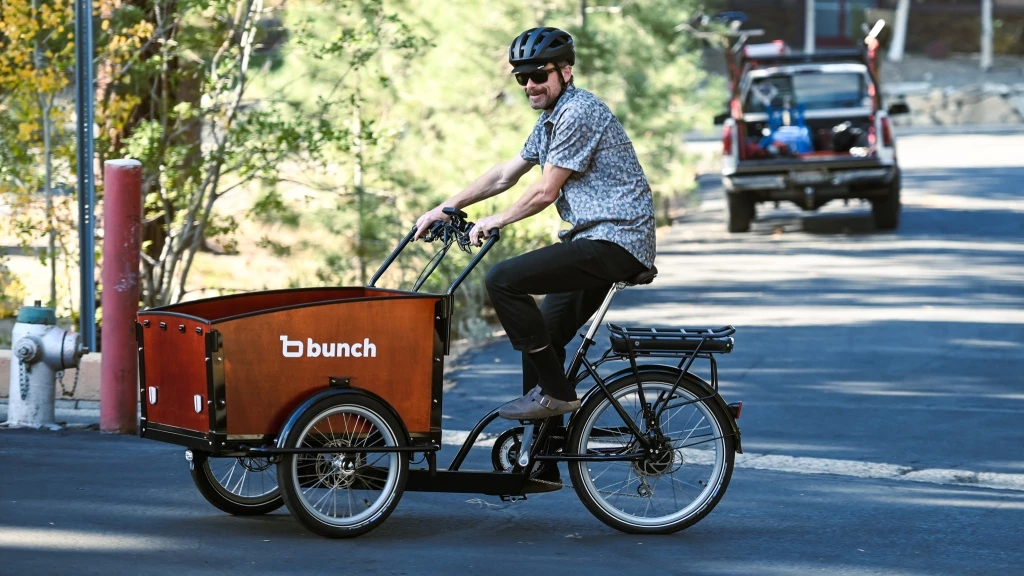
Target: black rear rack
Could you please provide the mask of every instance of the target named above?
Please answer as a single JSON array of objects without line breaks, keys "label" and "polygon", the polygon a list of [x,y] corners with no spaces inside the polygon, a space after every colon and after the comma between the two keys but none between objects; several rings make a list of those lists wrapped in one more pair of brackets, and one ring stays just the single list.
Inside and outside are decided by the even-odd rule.
[{"label": "black rear rack", "polygon": [[736,331],[731,325],[718,328],[663,328],[641,327],[624,327],[613,324],[608,324],[612,352],[621,355],[650,356],[682,356],[732,352],[734,341],[730,336]]}]

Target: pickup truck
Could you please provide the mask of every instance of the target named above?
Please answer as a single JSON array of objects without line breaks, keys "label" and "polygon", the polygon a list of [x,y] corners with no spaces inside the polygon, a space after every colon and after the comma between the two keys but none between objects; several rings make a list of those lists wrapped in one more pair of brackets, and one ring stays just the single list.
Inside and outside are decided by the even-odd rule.
[{"label": "pickup truck", "polygon": [[723,125],[722,150],[722,180],[727,199],[729,232],[748,232],[758,203],[788,201],[809,212],[833,200],[868,200],[876,230],[896,230],[900,217],[900,173],[890,116],[910,112],[902,101],[883,109],[876,67],[877,35],[883,25],[880,21],[868,35],[862,48],[824,50],[811,53],[792,52],[781,41],[759,44],[736,43],[728,49],[731,93],[729,111],[715,117],[715,123]]}]

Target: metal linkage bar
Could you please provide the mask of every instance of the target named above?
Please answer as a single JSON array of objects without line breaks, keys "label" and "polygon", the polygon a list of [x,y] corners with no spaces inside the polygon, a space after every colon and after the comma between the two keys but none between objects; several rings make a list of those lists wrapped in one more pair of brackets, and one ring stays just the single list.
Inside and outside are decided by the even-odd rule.
[{"label": "metal linkage bar", "polygon": [[371,447],[346,447],[294,448],[260,447],[247,448],[246,452],[252,456],[267,456],[283,454],[321,454],[326,453],[330,454],[369,453],[398,453],[437,452],[441,447],[431,445],[423,446],[393,446]]}]

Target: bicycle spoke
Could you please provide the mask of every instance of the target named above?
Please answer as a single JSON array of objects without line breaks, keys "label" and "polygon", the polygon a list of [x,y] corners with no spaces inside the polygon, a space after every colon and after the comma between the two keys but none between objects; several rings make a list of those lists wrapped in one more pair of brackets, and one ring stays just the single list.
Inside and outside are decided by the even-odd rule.
[{"label": "bicycle spoke", "polygon": [[402,456],[394,453],[373,451],[378,448],[397,445],[397,439],[388,425],[377,414],[358,404],[340,404],[323,411],[300,432],[298,447],[338,449],[338,452],[325,452],[312,455],[295,455],[290,461],[290,469],[302,508],[322,523],[340,529],[358,526],[384,507],[394,505],[397,463]]},{"label": "bicycle spoke", "polygon": [[[603,514],[630,526],[658,527],[684,523],[694,516],[702,515],[710,509],[701,504],[716,496],[715,488],[724,473],[724,438],[717,418],[703,396],[695,396],[686,385],[675,386],[672,381],[658,381],[647,377],[642,385],[644,393],[640,395],[632,381],[613,390],[613,397],[657,451],[650,453],[636,451],[640,459],[600,466],[594,462],[578,465],[582,478],[578,492],[596,504]],[[618,449],[622,455],[637,449],[639,440],[622,420],[622,415],[606,396],[596,408],[586,413],[581,445],[574,448],[586,454],[607,455]],[[648,397],[657,409],[658,421],[651,426],[643,408]]]}]

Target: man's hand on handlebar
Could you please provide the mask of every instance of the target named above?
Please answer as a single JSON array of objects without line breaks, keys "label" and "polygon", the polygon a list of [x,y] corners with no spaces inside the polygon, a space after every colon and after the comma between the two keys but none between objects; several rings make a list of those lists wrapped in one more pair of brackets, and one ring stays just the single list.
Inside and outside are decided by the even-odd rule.
[{"label": "man's hand on handlebar", "polygon": [[503,224],[500,218],[496,214],[479,219],[469,233],[469,237],[470,243],[478,247],[481,246],[484,239],[490,238],[492,230],[502,228]]},{"label": "man's hand on handlebar", "polygon": [[449,216],[443,212],[443,206],[438,206],[424,214],[417,220],[416,225],[417,230],[413,238],[414,241],[418,240],[426,234],[434,223],[440,221],[447,222],[451,220]]}]

